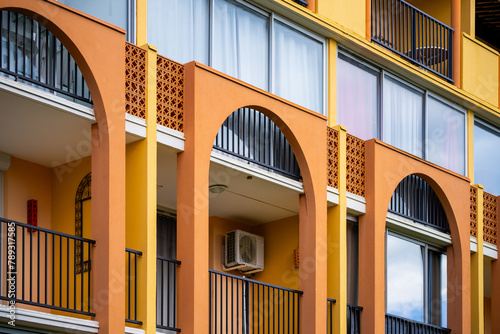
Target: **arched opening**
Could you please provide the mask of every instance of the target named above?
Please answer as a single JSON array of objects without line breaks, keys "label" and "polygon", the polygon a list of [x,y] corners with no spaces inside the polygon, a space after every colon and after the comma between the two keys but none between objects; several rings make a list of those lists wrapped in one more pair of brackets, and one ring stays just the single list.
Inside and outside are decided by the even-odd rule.
[{"label": "arched opening", "polygon": [[[244,333],[270,328],[281,331],[298,331],[299,307],[299,216],[299,197],[303,192],[300,170],[294,153],[289,142],[273,120],[253,108],[239,108],[229,115],[220,127],[213,145],[209,177],[210,281],[211,287],[211,329],[213,333],[223,331],[240,331]],[[225,314],[221,322],[217,315]]]},{"label": "arched opening", "polygon": [[[63,313],[70,312],[96,318],[102,324],[101,331],[114,332],[108,328],[115,326],[106,312],[95,313],[91,300],[105,291],[104,302],[122,316],[125,304],[120,300],[120,294],[109,290],[111,271],[119,274],[124,271],[124,261],[109,261],[124,256],[124,238],[118,227],[124,224],[124,172],[121,168],[124,164],[124,122],[122,115],[111,110],[125,110],[122,100],[124,93],[123,88],[124,36],[122,31],[77,12],[57,2],[36,1],[3,1],[0,7],[1,52],[0,77],[0,150],[10,155],[12,164],[5,174],[7,185],[4,190],[11,204],[5,210],[5,216],[20,222],[16,226],[24,228],[25,213],[17,198],[30,194],[37,200],[40,212],[37,245],[21,256],[37,258],[37,271],[33,270],[33,279],[18,288],[32,289],[33,293],[18,298],[17,303],[35,306],[41,312]],[[92,240],[75,236],[75,192],[81,179],[91,171],[97,181],[93,188],[94,201],[91,214],[83,213],[84,220],[93,216]],[[83,263],[91,258],[93,264],[86,269]],[[80,257],[76,256],[78,245],[82,246]],[[107,44],[106,50],[94,47]],[[91,279],[96,272],[100,279]],[[20,263],[30,262],[18,257]],[[25,240],[30,240],[30,235],[25,233]],[[88,201],[83,201],[83,212]],[[101,247],[90,247],[97,242]],[[94,145],[98,136],[100,145]],[[112,204],[110,198],[117,199]]]},{"label": "arched opening", "polygon": [[447,294],[448,270],[447,247],[451,245],[450,231],[447,218],[443,206],[434,190],[424,179],[415,175],[408,175],[397,186],[390,201],[387,218],[386,245],[386,333],[397,333],[400,327],[417,326],[423,330],[432,330],[437,333],[448,333],[447,320],[448,299]]}]

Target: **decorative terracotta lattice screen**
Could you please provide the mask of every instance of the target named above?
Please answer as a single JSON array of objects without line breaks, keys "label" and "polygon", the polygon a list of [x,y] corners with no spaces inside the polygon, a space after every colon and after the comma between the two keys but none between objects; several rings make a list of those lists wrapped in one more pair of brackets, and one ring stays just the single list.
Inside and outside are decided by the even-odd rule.
[{"label": "decorative terracotta lattice screen", "polygon": [[159,55],[157,58],[157,123],[172,129],[183,132],[184,120],[184,66]]},{"label": "decorative terracotta lattice screen", "polygon": [[146,98],[145,94],[146,78],[146,51],[128,42],[126,44],[126,62],[125,66],[126,80],[125,82],[126,88],[125,92],[126,96],[126,112],[132,115],[145,118],[146,108]]},{"label": "decorative terracotta lattice screen", "polygon": [[484,206],[483,213],[483,227],[484,235],[483,237],[484,241],[492,244],[497,245],[497,201],[495,196],[484,191],[483,199],[484,197],[483,208]]},{"label": "decorative terracotta lattice screen", "polygon": [[339,162],[338,164],[339,156],[339,135],[338,131],[337,131],[332,128],[328,127],[327,130],[327,149],[328,159],[327,174],[328,186],[338,189],[339,185],[339,179],[338,181],[339,173]]},{"label": "decorative terracotta lattice screen", "polygon": [[470,235],[473,237],[477,238],[477,188],[471,185],[470,190]]},{"label": "decorative terracotta lattice screen", "polygon": [[349,192],[361,196],[365,197],[365,142],[357,137],[347,134],[346,142],[347,146],[347,192]]}]

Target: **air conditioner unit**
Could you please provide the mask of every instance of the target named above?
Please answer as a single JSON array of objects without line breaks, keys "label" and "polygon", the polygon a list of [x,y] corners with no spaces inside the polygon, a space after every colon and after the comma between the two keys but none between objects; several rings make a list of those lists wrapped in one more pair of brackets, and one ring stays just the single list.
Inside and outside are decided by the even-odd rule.
[{"label": "air conditioner unit", "polygon": [[225,241],[224,264],[225,270],[240,270],[242,273],[249,274],[261,271],[264,269],[264,238],[260,236],[239,230],[235,230],[230,232],[226,233]]}]

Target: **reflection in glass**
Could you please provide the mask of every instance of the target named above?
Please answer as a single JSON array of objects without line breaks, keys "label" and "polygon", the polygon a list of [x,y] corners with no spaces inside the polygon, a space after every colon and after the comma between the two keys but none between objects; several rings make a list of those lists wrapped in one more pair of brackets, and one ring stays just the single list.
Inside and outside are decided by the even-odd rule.
[{"label": "reflection in glass", "polygon": [[465,174],[465,114],[434,98],[429,97],[428,102],[428,107],[427,120],[428,124],[427,151],[427,160],[463,175]]},{"label": "reflection in glass", "polygon": [[500,166],[500,154],[496,153],[499,149],[500,145],[500,132],[495,131],[487,125],[479,122],[475,122],[473,131],[474,141],[474,183],[480,184],[484,185],[484,190],[497,196],[500,195],[500,172],[498,166]]},{"label": "reflection in glass", "polygon": [[387,297],[386,304],[386,312],[398,316],[418,321],[424,322],[424,262],[423,258],[425,248],[417,244],[391,235],[387,235],[387,239],[386,288]]},{"label": "reflection in glass", "polygon": [[366,140],[377,137],[377,109],[378,73],[361,65],[357,66],[339,56],[337,63],[337,123],[346,126],[350,133],[364,140]]},{"label": "reflection in glass", "polygon": [[430,319],[430,323],[439,326],[446,327],[447,321],[447,264],[446,255],[439,252],[429,251],[429,291]]}]

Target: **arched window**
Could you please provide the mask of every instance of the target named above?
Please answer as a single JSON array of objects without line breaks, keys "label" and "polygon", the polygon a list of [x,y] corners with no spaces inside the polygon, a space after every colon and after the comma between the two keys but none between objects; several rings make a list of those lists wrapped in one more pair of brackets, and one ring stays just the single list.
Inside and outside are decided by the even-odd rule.
[{"label": "arched window", "polygon": [[[77,189],[75,200],[75,235],[79,237],[83,237],[83,202],[91,199],[91,173],[89,172],[81,181]],[[82,248],[82,244],[79,240],[76,244],[77,248],[76,253],[76,257],[79,258],[81,257]],[[83,271],[85,272],[89,270],[89,258],[88,260],[83,262]],[[77,273],[81,273],[82,271],[81,265],[77,262]]]},{"label": "arched window", "polygon": [[[394,192],[388,210],[392,219],[399,219],[407,224],[407,227],[389,224],[386,239],[386,333],[392,333],[403,324],[420,323],[419,328],[429,328],[433,326],[446,327],[447,323],[447,258],[445,244],[432,239],[438,234],[443,239],[449,238],[449,226],[444,209],[432,187],[420,177],[411,174],[401,181]],[[448,330],[434,331],[436,333],[444,333]]]}]

